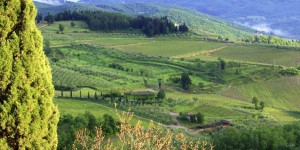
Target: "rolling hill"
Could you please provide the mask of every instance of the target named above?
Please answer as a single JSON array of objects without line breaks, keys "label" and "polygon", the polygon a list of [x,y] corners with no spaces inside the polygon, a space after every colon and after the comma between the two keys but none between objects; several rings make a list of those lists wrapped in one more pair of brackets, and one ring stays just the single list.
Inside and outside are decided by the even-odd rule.
[{"label": "rolling hill", "polygon": [[109,5],[119,3],[119,4],[126,3],[150,3],[169,4],[181,6],[188,8],[191,8],[200,12],[230,20],[234,22],[246,25],[256,30],[266,32],[270,34],[275,34],[279,36],[287,37],[292,38],[300,38],[300,22],[299,24],[300,16],[300,12],[298,11],[299,5],[299,1],[295,0],[263,0],[265,1],[254,0],[250,1],[246,0],[200,0],[202,1],[194,0],[177,1],[169,0],[121,0],[116,1],[108,0],[80,0],[81,3],[86,3],[96,5]]},{"label": "rolling hill", "polygon": [[254,31],[249,28],[242,26],[214,17],[198,12],[194,10],[172,5],[143,4],[141,3],[120,4],[114,5],[98,5],[97,7],[84,4],[73,3],[69,3],[62,5],[56,6],[42,5],[41,3],[35,2],[41,14],[48,14],[48,13],[52,14],[68,10],[74,11],[87,10],[95,10],[110,11],[122,13],[133,16],[143,15],[144,16],[154,16],[158,17],[167,16],[173,21],[180,24],[185,22],[195,33],[206,36],[216,36],[220,35],[225,38],[228,38],[234,40],[244,38],[248,38]]}]

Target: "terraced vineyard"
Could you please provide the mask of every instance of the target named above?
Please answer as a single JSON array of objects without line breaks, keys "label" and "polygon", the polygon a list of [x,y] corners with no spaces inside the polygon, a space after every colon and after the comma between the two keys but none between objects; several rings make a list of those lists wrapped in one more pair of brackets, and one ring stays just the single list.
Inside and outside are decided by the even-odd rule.
[{"label": "terraced vineyard", "polygon": [[300,107],[300,77],[292,77],[288,78],[285,78],[276,80],[262,81],[261,82],[244,85],[230,88],[223,91],[218,94],[225,96],[244,101],[251,102],[253,97],[257,97],[260,100],[265,102],[267,106],[288,110],[294,110],[298,111]]},{"label": "terraced vineyard", "polygon": [[52,70],[53,78],[54,85],[60,86],[73,87],[87,87],[102,88],[107,87],[114,86],[114,84],[105,80],[98,78],[94,76],[82,74],[78,72],[56,66],[52,66]]}]

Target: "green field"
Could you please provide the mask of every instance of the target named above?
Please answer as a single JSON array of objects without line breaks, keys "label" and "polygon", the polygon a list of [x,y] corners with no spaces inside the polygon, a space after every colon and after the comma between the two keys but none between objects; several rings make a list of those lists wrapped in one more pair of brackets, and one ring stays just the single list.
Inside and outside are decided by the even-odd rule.
[{"label": "green field", "polygon": [[177,40],[171,39],[168,39],[164,40],[157,40],[150,43],[141,44],[137,45],[121,46],[116,47],[116,49],[126,51],[138,53],[146,55],[155,56],[163,56],[168,57],[181,55],[190,53],[194,53],[201,52],[218,48],[222,47],[226,44],[219,43],[207,42],[195,40],[187,40],[181,39]]},{"label": "green field", "polygon": [[272,64],[286,66],[295,66],[300,65],[300,51],[291,50],[275,48],[268,47],[262,46],[243,46],[233,45],[235,46],[230,46],[220,51],[213,53],[212,56],[235,60],[237,60],[249,62],[255,62],[259,63]]},{"label": "green field", "polygon": [[[169,124],[173,122],[170,112],[176,113],[185,112],[196,113],[200,112],[205,115],[209,123],[213,123],[215,119],[233,119],[239,121],[260,116],[265,119],[282,122],[299,120],[298,110],[299,106],[299,92],[296,77],[286,77],[278,76],[279,67],[273,68],[271,58],[275,58],[276,65],[288,66],[298,59],[298,52],[262,46],[239,46],[234,44],[204,41],[202,37],[186,34],[174,34],[148,38],[140,32],[135,30],[108,32],[98,32],[90,31],[84,22],[76,22],[76,27],[71,27],[69,22],[57,22],[49,26],[40,25],[45,40],[50,40],[51,54],[50,54],[51,64],[53,75],[53,82],[56,87],[63,87],[68,89],[63,92],[63,97],[70,97],[71,93],[69,89],[73,89],[72,94],[73,98],[80,97],[80,91],[83,98],[88,98],[88,92],[92,100],[96,94],[99,98],[101,93],[106,94],[116,91],[122,93],[133,91],[151,91],[158,92],[158,79],[162,79],[162,88],[167,94],[166,99],[158,105],[132,106],[134,111],[140,116]],[[95,103],[73,99],[56,99],[62,114],[70,113],[74,115],[88,110],[99,117],[106,111],[115,117],[112,103],[105,104],[104,101]],[[179,78],[183,72],[189,72],[192,83],[192,89],[188,91],[183,91],[180,84],[172,82],[171,78]],[[254,95],[265,102],[267,106],[263,112],[254,109],[251,100]],[[224,58],[226,62],[226,70],[220,70],[218,57]],[[57,34],[59,24],[64,24],[65,30],[61,33]],[[62,94],[60,90],[56,90],[55,94],[57,98]],[[112,64],[117,65],[122,68],[112,68]],[[123,111],[127,106],[119,106]],[[235,74],[240,69],[241,73]]]}]

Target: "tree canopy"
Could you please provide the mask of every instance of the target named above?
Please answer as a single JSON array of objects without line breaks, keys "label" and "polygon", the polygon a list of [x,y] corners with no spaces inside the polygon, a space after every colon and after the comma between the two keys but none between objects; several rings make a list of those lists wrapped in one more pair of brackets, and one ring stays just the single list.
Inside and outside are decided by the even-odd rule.
[{"label": "tree canopy", "polygon": [[54,93],[54,89],[52,83],[52,78],[49,63],[43,52],[43,42],[41,34],[35,24],[36,10],[32,0],[2,0],[0,3],[0,63],[0,115],[0,141],[1,149],[56,149],[57,145],[57,132],[58,110],[54,105],[52,100]]},{"label": "tree canopy", "polygon": [[134,17],[127,16],[119,13],[106,12],[98,11],[78,11],[80,12],[74,11],[75,12],[68,11],[64,11],[66,12],[59,13],[53,16],[49,14],[44,18],[48,23],[52,23],[54,21],[52,20],[59,21],[76,20],[85,21],[88,25],[91,30],[100,31],[104,31],[121,30],[133,28],[134,29],[139,29],[143,31],[146,35],[150,37],[161,34],[165,34],[179,32],[188,32],[188,27],[184,24],[177,26],[166,17],[160,17],[162,18],[154,17],[155,18],[150,17],[146,17],[142,16]]}]

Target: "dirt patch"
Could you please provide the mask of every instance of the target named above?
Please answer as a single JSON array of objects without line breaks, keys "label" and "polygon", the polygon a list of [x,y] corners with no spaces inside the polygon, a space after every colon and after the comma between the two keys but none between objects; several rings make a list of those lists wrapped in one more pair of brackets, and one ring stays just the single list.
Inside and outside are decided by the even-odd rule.
[{"label": "dirt patch", "polygon": [[227,46],[223,46],[225,47],[222,47],[214,49],[204,51],[195,53],[189,53],[185,54],[172,57],[173,58],[186,58],[198,56],[203,55],[209,55],[210,54],[224,49],[228,47]]}]

